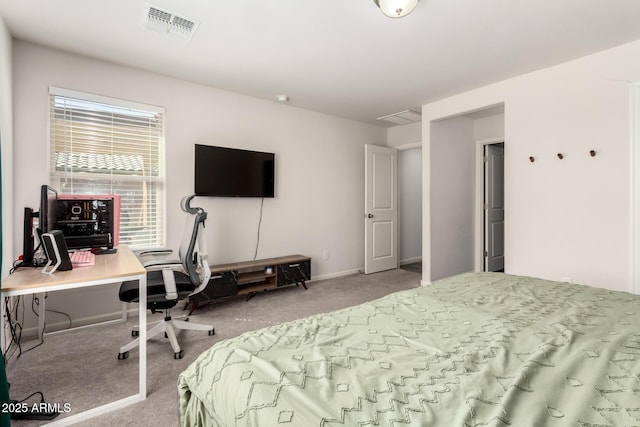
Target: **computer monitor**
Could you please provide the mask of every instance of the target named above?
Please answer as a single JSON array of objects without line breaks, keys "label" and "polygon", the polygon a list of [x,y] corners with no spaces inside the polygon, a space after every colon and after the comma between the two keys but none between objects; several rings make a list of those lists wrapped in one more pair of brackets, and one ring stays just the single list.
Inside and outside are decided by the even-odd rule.
[{"label": "computer monitor", "polygon": [[34,241],[35,237],[33,231],[33,218],[39,218],[39,223],[37,231],[39,235],[58,228],[57,223],[58,215],[57,194],[56,190],[46,185],[42,185],[40,192],[40,211],[35,213],[31,207],[24,207],[23,238],[23,243],[22,266],[31,266],[35,264],[34,259],[35,249]]},{"label": "computer monitor", "polygon": [[58,194],[56,190],[46,185],[41,185],[40,200],[39,223],[39,231],[42,233],[47,233],[58,228]]}]

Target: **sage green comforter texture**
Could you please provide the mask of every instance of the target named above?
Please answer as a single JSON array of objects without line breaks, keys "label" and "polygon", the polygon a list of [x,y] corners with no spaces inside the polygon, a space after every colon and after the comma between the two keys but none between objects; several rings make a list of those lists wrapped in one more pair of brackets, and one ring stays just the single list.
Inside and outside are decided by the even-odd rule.
[{"label": "sage green comforter texture", "polygon": [[182,426],[192,426],[424,426],[640,426],[640,297],[627,293],[498,273],[468,273],[441,280],[422,288],[399,292],[362,305],[257,330],[213,345],[180,375],[178,383]]}]

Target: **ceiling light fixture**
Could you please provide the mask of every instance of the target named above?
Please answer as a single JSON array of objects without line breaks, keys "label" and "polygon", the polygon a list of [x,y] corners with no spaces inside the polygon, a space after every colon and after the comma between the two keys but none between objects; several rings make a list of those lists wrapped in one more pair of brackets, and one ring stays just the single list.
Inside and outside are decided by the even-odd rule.
[{"label": "ceiling light fixture", "polygon": [[376,4],[386,16],[393,18],[397,18],[406,16],[414,10],[419,0],[373,0]]}]

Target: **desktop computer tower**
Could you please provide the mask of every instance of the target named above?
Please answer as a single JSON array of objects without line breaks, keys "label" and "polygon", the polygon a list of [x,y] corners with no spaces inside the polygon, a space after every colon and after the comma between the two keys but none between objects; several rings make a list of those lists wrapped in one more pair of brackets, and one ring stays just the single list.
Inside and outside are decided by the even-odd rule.
[{"label": "desktop computer tower", "polygon": [[57,228],[63,232],[68,249],[95,248],[104,248],[111,249],[119,244],[120,206],[120,196],[114,195],[68,195],[60,194],[57,198]]}]

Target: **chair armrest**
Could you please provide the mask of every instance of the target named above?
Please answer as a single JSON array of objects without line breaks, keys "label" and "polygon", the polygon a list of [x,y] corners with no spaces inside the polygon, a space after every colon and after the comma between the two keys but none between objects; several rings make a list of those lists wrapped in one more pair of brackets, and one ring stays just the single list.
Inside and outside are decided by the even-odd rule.
[{"label": "chair armrest", "polygon": [[176,259],[172,257],[168,257],[168,255],[172,255],[173,251],[169,249],[160,249],[158,250],[146,250],[136,253],[136,255],[145,268],[149,270],[157,270],[163,266],[169,266],[175,264],[181,264],[181,261]]},{"label": "chair armrest", "polygon": [[161,267],[178,268],[182,268],[182,264],[180,260],[172,259],[160,259],[158,260],[150,260],[142,263],[145,269],[152,269],[156,270],[159,268],[152,268],[155,267]]},{"label": "chair armrest", "polygon": [[169,249],[157,249],[153,250],[145,250],[138,252],[137,251],[137,256],[161,255],[168,255],[173,253],[173,250]]},{"label": "chair armrest", "polygon": [[174,274],[173,269],[169,268],[164,268],[162,271],[163,276],[163,280],[166,293],[165,298],[168,300],[174,300],[178,299],[177,287],[175,282],[175,278]]}]

